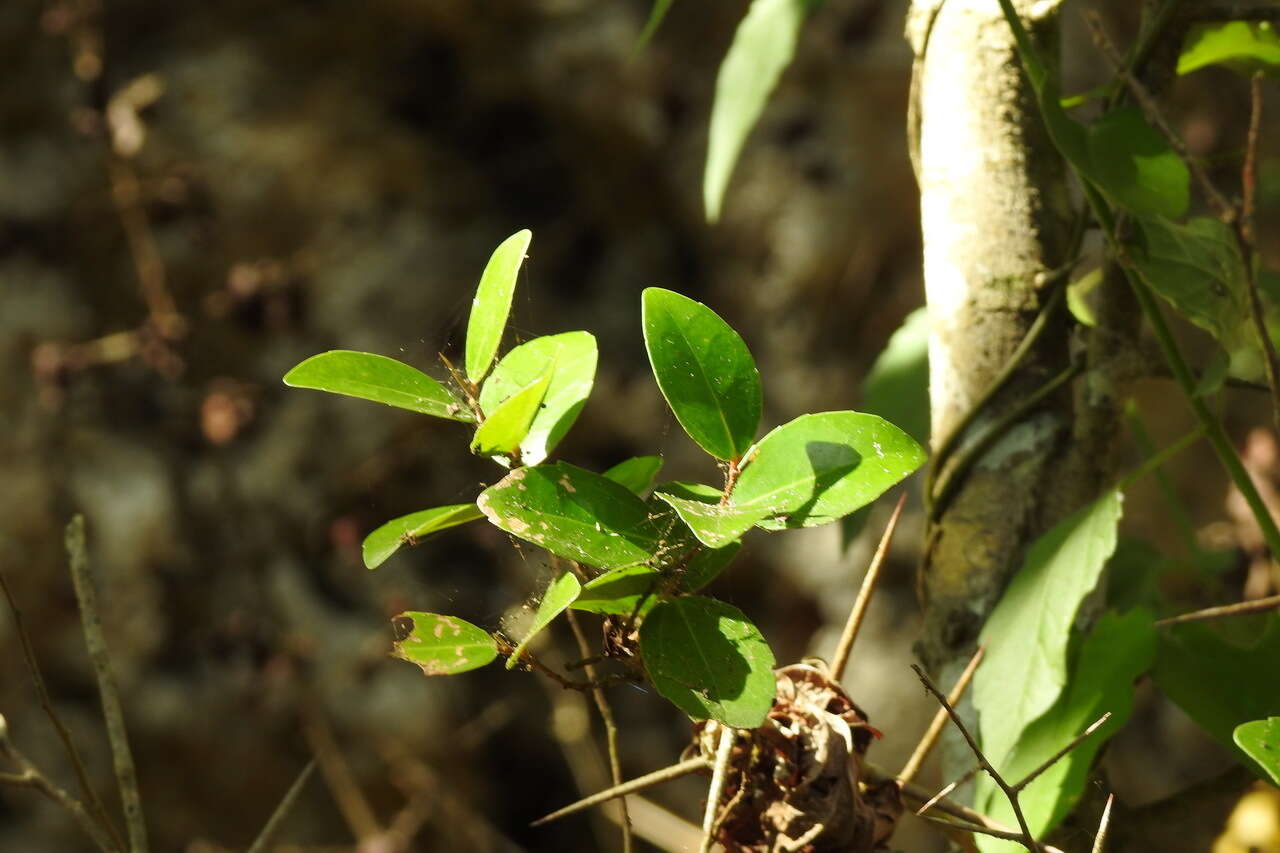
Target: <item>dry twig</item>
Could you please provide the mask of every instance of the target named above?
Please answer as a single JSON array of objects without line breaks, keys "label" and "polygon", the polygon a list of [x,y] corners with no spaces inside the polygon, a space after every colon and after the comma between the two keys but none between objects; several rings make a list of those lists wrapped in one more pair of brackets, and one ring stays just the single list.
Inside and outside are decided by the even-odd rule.
[{"label": "dry twig", "polygon": [[1167,627],[1179,624],[1267,612],[1280,609],[1280,594],[1264,598],[1208,608],[1158,620],[1154,624],[1158,627]]},{"label": "dry twig", "polygon": [[273,812],[261,831],[246,853],[267,853],[274,841],[286,817],[293,807],[314,770],[316,765],[314,757],[302,769]]},{"label": "dry twig", "polygon": [[619,797],[638,792],[653,786],[703,770],[710,769],[711,763],[702,757],[698,756],[637,778],[582,799],[531,822],[530,826],[536,827]]},{"label": "dry twig", "polygon": [[867,608],[873,594],[906,500],[905,490],[900,497],[865,575],[857,597],[850,613],[830,666],[831,679],[835,682],[840,682]]},{"label": "dry twig", "polygon": [[[913,780],[934,746],[948,718],[946,708],[939,708],[926,731],[897,777],[901,781],[908,782]],[[959,703],[984,655],[984,647],[979,647],[970,660],[952,688],[947,698],[953,706]]]}]

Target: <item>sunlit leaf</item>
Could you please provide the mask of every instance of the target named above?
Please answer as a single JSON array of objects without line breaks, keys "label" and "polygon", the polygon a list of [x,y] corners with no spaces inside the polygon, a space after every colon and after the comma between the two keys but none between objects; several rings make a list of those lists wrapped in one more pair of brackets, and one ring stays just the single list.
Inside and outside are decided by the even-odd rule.
[{"label": "sunlit leaf", "polygon": [[704,172],[703,192],[707,221],[714,222],[718,220],[727,184],[747,136],[761,114],[767,100],[794,54],[806,8],[805,0],[753,0],[746,16],[739,25],[730,48],[719,70],[711,116],[707,158]]},{"label": "sunlit leaf", "polygon": [[[1023,731],[999,771],[1011,784],[1024,777],[1062,749],[1107,711],[1113,716],[1106,723],[1022,790],[1019,801],[1033,835],[1040,839],[1074,808],[1085,788],[1090,767],[1100,748],[1129,720],[1134,704],[1134,681],[1150,668],[1154,659],[1157,639],[1151,614],[1143,609],[1122,614],[1107,612],[1083,641],[1065,692],[1051,708]],[[1001,821],[1017,822],[1005,796],[984,773],[977,780],[975,803],[981,812]],[[1021,850],[1025,848],[992,839],[981,839],[978,846],[986,853]]]},{"label": "sunlit leaf", "polygon": [[862,391],[862,411],[883,417],[922,444],[928,442],[930,426],[930,408],[928,390],[928,343],[929,325],[927,308],[921,307],[910,313],[892,335],[866,375]]},{"label": "sunlit leaf", "polygon": [[296,366],[284,376],[283,381],[288,386],[326,391],[376,402],[438,417],[467,422],[475,420],[470,411],[444,386],[420,371],[397,360],[374,354],[343,350],[335,350],[312,356]]},{"label": "sunlit leaf", "polygon": [[379,566],[404,544],[413,544],[436,532],[484,517],[474,503],[438,507],[409,514],[389,521],[372,531],[364,540],[362,546],[363,562],[369,570]]},{"label": "sunlit leaf", "polygon": [[762,407],[762,392],[758,370],[742,338],[719,315],[700,303],[669,290],[648,287],[641,296],[645,344],[656,380],[682,427],[706,452],[723,460],[737,459],[748,449],[758,431]]},{"label": "sunlit leaf", "polygon": [[477,384],[482,381],[492,365],[501,342],[508,318],[517,281],[517,275],[533,236],[529,230],[522,230],[508,238],[494,251],[485,268],[477,289],[469,319],[465,345],[465,370],[469,381]]},{"label": "sunlit leaf", "polygon": [[1103,567],[1115,549],[1122,500],[1119,491],[1111,491],[1050,529],[1030,546],[1025,561],[983,627],[979,641],[988,651],[973,680],[974,704],[978,707],[982,747],[995,767],[1001,767],[1023,731],[1058,701],[1067,682],[1069,634],[1081,602],[1096,586]]},{"label": "sunlit leaf", "polygon": [[1186,74],[1213,64],[1220,64],[1246,75],[1259,71],[1272,75],[1280,74],[1280,37],[1271,22],[1225,21],[1193,25],[1188,31],[1177,65],[1178,74]]},{"label": "sunlit leaf", "polygon": [[516,347],[504,355],[482,386],[479,397],[481,408],[486,413],[492,412],[511,397],[543,376],[550,374],[550,383],[524,438],[520,441],[521,461],[528,465],[539,464],[552,452],[576,420],[591,392],[597,363],[596,339],[584,330],[560,334],[536,338]]},{"label": "sunlit leaf", "polygon": [[506,664],[508,670],[514,668],[527,644],[557,616],[570,606],[578,596],[582,587],[576,576],[571,572],[566,572],[551,582],[535,612],[532,624],[527,633],[510,654]]},{"label": "sunlit leaf", "polygon": [[471,444],[472,451],[480,455],[495,456],[511,456],[526,437],[544,399],[551,379],[549,372],[507,399],[487,416],[483,423],[477,428]]},{"label": "sunlit leaf", "polygon": [[541,546],[559,556],[604,569],[648,563],[659,549],[660,537],[649,517],[649,509],[641,499],[623,486],[602,476],[562,462],[517,469],[483,492],[477,500],[477,506],[494,525],[524,540]]},{"label": "sunlit leaf", "polygon": [[647,670],[658,692],[694,719],[713,718],[733,727],[752,728],[762,724],[775,696],[774,655],[758,630],[738,609],[718,600],[697,596],[687,596],[657,604],[648,614],[640,628],[640,650]]},{"label": "sunlit leaf", "polygon": [[583,587],[581,593],[571,606],[571,609],[630,617],[643,599],[647,602],[638,615],[642,615],[657,602],[655,594],[660,582],[659,571],[646,566],[632,566],[609,571],[587,582]]},{"label": "sunlit leaf", "polygon": [[395,617],[393,621],[397,639],[394,645],[393,656],[418,665],[425,675],[431,676],[456,674],[484,666],[493,661],[498,653],[496,641],[489,633],[480,628],[455,617],[439,614],[410,611]]},{"label": "sunlit leaf", "polygon": [[1190,195],[1190,174],[1187,167],[1162,134],[1149,124],[1140,111],[1132,107],[1123,107],[1103,115],[1088,128],[1088,176],[1107,194],[1124,207],[1138,215],[1178,217],[1187,211]]},{"label": "sunlit leaf", "polygon": [[1238,747],[1253,759],[1268,775],[1272,783],[1280,787],[1280,717],[1274,716],[1268,718],[1243,723],[1234,729],[1233,738]]},{"label": "sunlit leaf", "polygon": [[662,466],[664,460],[659,456],[641,456],[627,459],[603,472],[604,476],[619,483],[638,495],[640,495],[649,490]]}]

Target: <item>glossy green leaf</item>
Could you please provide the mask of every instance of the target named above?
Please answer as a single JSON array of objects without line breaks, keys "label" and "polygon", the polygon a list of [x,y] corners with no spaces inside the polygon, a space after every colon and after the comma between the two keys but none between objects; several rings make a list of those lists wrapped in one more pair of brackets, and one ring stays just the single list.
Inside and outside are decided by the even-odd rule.
[{"label": "glossy green leaf", "polygon": [[1022,732],[1058,700],[1067,681],[1069,634],[1081,602],[1096,586],[1103,567],[1115,549],[1122,502],[1121,493],[1112,490],[1052,528],[1032,544],[1024,562],[984,626],[979,641],[988,651],[973,680],[974,704],[978,707],[982,748],[995,767],[1002,767]]},{"label": "glossy green leaf", "polygon": [[1163,135],[1147,122],[1140,111],[1132,107],[1122,107],[1104,115],[1088,128],[1088,176],[1108,195],[1124,207],[1138,215],[1177,218],[1186,212],[1190,197],[1190,173],[1182,159],[1172,148]]},{"label": "glossy green leaf", "polygon": [[695,592],[713,581],[732,561],[741,549],[741,542],[733,542],[723,547],[717,548],[700,548],[678,572],[678,587],[685,592]]},{"label": "glossy green leaf", "polygon": [[527,436],[546,395],[552,376],[548,374],[510,397],[489,414],[476,431],[471,444],[472,451],[480,455],[493,456],[512,456]]},{"label": "glossy green leaf", "polygon": [[[1027,786],[1020,795],[1020,804],[1034,837],[1041,838],[1074,808],[1085,788],[1090,767],[1099,750],[1130,718],[1134,702],[1134,683],[1154,662],[1157,638],[1151,614],[1143,609],[1122,614],[1106,612],[1082,643],[1066,691],[1049,710],[1024,730],[999,770],[1010,783],[1019,781],[1062,749],[1106,712],[1113,714],[1106,723]],[[974,801],[981,812],[1001,821],[1016,821],[1006,797],[984,773],[978,778]],[[984,853],[1024,850],[1021,846],[986,838],[978,842]]]},{"label": "glossy green leaf", "polygon": [[762,392],[758,370],[744,341],[726,322],[706,306],[673,291],[648,287],[641,296],[645,345],[658,386],[684,429],[707,453],[724,460],[737,459],[748,449],[758,431],[762,408]]},{"label": "glossy green leaf", "polygon": [[372,531],[364,540],[362,546],[363,561],[368,569],[375,569],[405,544],[414,544],[433,533],[479,519],[483,517],[474,503],[438,507],[409,514],[389,521]]},{"label": "glossy green leaf", "polygon": [[517,469],[483,492],[477,500],[477,506],[494,525],[521,539],[538,545],[559,556],[604,569],[648,563],[658,549],[660,538],[649,517],[649,509],[643,501],[623,486],[602,476],[562,462]]},{"label": "glossy green leaf", "polygon": [[731,504],[708,503],[701,500],[685,498],[658,491],[655,496],[669,505],[676,511],[680,518],[693,532],[700,542],[711,548],[722,548],[732,543],[773,511],[772,506],[765,504],[757,504],[738,507]]},{"label": "glossy green leaf", "polygon": [[363,352],[336,350],[312,356],[296,366],[284,376],[283,381],[288,386],[326,391],[367,400],[447,419],[468,422],[475,420],[470,411],[445,387],[417,369],[391,358]]},{"label": "glossy green leaf", "polygon": [[528,465],[539,464],[552,452],[576,420],[591,391],[597,364],[597,348],[595,338],[584,330],[536,338],[514,348],[501,359],[481,388],[479,399],[481,409],[487,413],[493,412],[520,391],[544,376],[550,375],[550,383],[524,438],[520,441],[521,461]]},{"label": "glossy green leaf", "polygon": [[637,495],[641,495],[650,489],[663,464],[663,459],[659,456],[641,456],[627,459],[603,472],[603,476],[621,484]]},{"label": "glossy green leaf", "polygon": [[640,628],[640,650],[647,670],[658,692],[694,719],[712,718],[739,729],[760,726],[771,707],[775,693],[774,655],[756,627],[736,608],[718,600],[697,596],[687,596],[657,604],[649,613]]},{"label": "glossy green leaf", "polygon": [[1268,718],[1243,723],[1234,730],[1233,739],[1237,746],[1258,764],[1267,774],[1272,784],[1280,786],[1280,717],[1274,716]]},{"label": "glossy green leaf", "polygon": [[[1239,617],[1223,627],[1238,630],[1262,624],[1262,630],[1251,643],[1241,644],[1228,638],[1221,628],[1210,623],[1189,623],[1162,630],[1154,678],[1161,691],[1218,741],[1235,750],[1239,750],[1233,737],[1236,727],[1243,723],[1268,717],[1280,709],[1280,678],[1275,677],[1280,659],[1280,615],[1272,614],[1265,617]],[[1265,779],[1266,774],[1246,752],[1238,751],[1239,756]]]},{"label": "glossy green leaf", "polygon": [[638,615],[642,615],[658,601],[655,596],[660,580],[659,571],[646,566],[632,566],[609,571],[587,582],[583,587],[580,595],[570,607],[576,610],[630,617],[643,599],[647,602]]},{"label": "glossy green leaf", "polygon": [[1242,335],[1250,335],[1246,272],[1229,226],[1215,219],[1201,216],[1181,225],[1157,219],[1138,219],[1138,243],[1132,248],[1131,257],[1152,289],[1189,320],[1212,334],[1227,348],[1237,345]]},{"label": "glossy green leaf", "polygon": [[522,230],[508,238],[494,251],[483,272],[477,289],[468,323],[465,350],[465,369],[468,379],[473,383],[479,384],[487,374],[497,354],[509,315],[519,270],[533,236],[529,230]]},{"label": "glossy green leaf", "polygon": [[427,676],[451,675],[482,667],[493,661],[498,653],[496,641],[489,633],[480,628],[455,617],[439,614],[411,611],[400,614],[392,620],[397,638],[391,655],[418,665]]},{"label": "glossy green leaf", "polygon": [[1178,74],[1186,74],[1210,65],[1219,64],[1246,75],[1259,71],[1272,75],[1280,74],[1280,36],[1270,22],[1226,21],[1193,25],[1188,31],[1177,65]]},{"label": "glossy green leaf", "polygon": [[553,620],[573,603],[581,591],[582,587],[576,576],[571,572],[566,572],[552,581],[545,592],[535,612],[532,624],[525,636],[517,645],[508,657],[505,667],[509,670],[515,667],[528,643]]},{"label": "glossy green leaf", "polygon": [[703,193],[706,216],[710,223],[718,220],[727,184],[749,132],[759,119],[767,100],[793,56],[806,10],[805,0],[752,0],[749,10],[739,25],[729,50],[719,69],[711,116],[706,165],[704,170]]}]

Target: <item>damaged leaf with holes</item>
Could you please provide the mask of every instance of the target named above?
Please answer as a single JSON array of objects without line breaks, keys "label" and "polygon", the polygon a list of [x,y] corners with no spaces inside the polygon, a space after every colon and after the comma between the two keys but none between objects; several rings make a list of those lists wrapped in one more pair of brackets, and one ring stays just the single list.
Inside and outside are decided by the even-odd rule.
[{"label": "damaged leaf with holes", "polygon": [[488,632],[457,617],[425,612],[408,611],[392,619],[396,637],[392,655],[416,665],[428,676],[451,675],[486,666],[498,656],[497,643]]}]

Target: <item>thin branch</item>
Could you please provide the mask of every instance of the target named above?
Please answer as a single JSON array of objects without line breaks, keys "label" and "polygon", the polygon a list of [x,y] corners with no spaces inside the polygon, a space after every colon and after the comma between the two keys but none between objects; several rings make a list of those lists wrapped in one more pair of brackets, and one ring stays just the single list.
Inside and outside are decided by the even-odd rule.
[{"label": "thin branch", "polygon": [[851,610],[834,654],[830,668],[831,679],[838,683],[842,679],[851,651],[875,588],[906,501],[907,494],[904,489],[887,524],[876,551],[864,577],[857,597]]},{"label": "thin branch", "polygon": [[1240,210],[1240,234],[1251,248],[1255,242],[1254,224],[1255,200],[1257,177],[1257,155],[1260,136],[1262,109],[1263,105],[1261,83],[1263,75],[1260,71],[1252,75],[1250,83],[1251,105],[1249,126],[1246,138],[1246,147],[1241,176],[1242,190],[1242,198]]},{"label": "thin branch", "polygon": [[949,796],[956,789],[966,783],[982,770],[981,765],[976,765],[955,780],[947,784],[918,808],[915,813],[918,816],[923,816],[940,801]]},{"label": "thin branch", "polygon": [[1024,835],[1016,831],[999,829],[972,823],[962,823],[926,814],[918,814],[921,818],[933,824],[950,828],[989,836],[1018,843],[1024,843]]},{"label": "thin branch", "polygon": [[[596,685],[591,692],[605,729],[607,752],[612,784],[616,786],[623,783],[618,740],[618,728],[609,703],[603,689],[599,684],[594,668],[591,663],[583,663],[584,668],[589,680]],[[633,846],[632,825],[626,797],[621,797],[619,801],[620,824],[622,831],[623,853],[631,853]],[[590,655],[590,646],[574,612],[566,609],[565,613],[574,635],[581,653],[586,657]]]},{"label": "thin branch", "polygon": [[38,695],[42,709],[54,727],[73,766],[82,795],[87,802],[89,811],[110,836],[118,849],[123,847],[123,841],[113,821],[109,818],[104,805],[90,781],[84,760],[71,737],[71,733],[54,708],[41,672],[30,636],[26,629],[22,613],[4,574],[0,570],[0,585],[13,617],[14,626],[22,647],[27,668]]},{"label": "thin branch", "polygon": [[295,804],[316,766],[316,761],[312,757],[300,772],[277,806],[259,834],[246,853],[267,853],[274,841],[285,819]]},{"label": "thin branch", "polygon": [[618,785],[577,801],[530,823],[530,827],[536,827],[619,797],[638,792],[662,783],[710,768],[713,764],[703,757],[699,756],[678,763]]},{"label": "thin branch", "polygon": [[1114,799],[1114,794],[1109,794],[1104,807],[1100,821],[1099,828],[1092,849],[1092,853],[1103,853],[1106,838],[1109,827],[1112,806]]},{"label": "thin branch", "polygon": [[736,733],[734,729],[722,723],[713,770],[708,792],[702,827],[703,837],[700,848],[700,853],[710,853],[715,837],[716,818],[719,812],[719,803],[723,790]]},{"label": "thin branch", "polygon": [[[897,777],[901,781],[912,781],[934,746],[948,718],[945,708],[939,708],[926,731]],[[979,647],[969,661],[949,693],[947,699],[953,706],[959,703],[984,655],[985,647]]]},{"label": "thin branch", "polygon": [[1267,612],[1280,609],[1280,594],[1265,598],[1208,608],[1158,620],[1154,623],[1156,627],[1167,627],[1179,624]]},{"label": "thin branch", "polygon": [[91,817],[80,802],[47,778],[14,746],[9,738],[7,724],[4,717],[0,714],[0,753],[18,765],[20,773],[0,773],[0,784],[36,789],[69,813],[83,832],[90,837],[96,846],[104,853],[116,853],[122,849],[114,839],[110,837],[101,825]]},{"label": "thin branch", "polygon": [[912,664],[912,668],[930,693],[937,699],[947,711],[952,721],[959,730],[982,767],[1006,796],[1018,821],[1021,837],[1016,839],[1032,853],[1038,853],[1042,849],[1031,833],[1018,800],[1017,792],[1013,790],[988,760],[958,714],[924,671],[917,665]]},{"label": "thin branch", "polygon": [[148,847],[145,819],[138,787],[136,770],[129,744],[117,685],[111,668],[110,659],[97,606],[96,593],[90,572],[85,539],[85,523],[82,515],[76,515],[66,527],[65,542],[69,557],[70,570],[81,617],[83,633],[97,681],[105,723],[124,815],[131,853],[147,853]]},{"label": "thin branch", "polygon": [[1077,747],[1088,738],[1110,719],[1112,712],[1108,711],[1063,747],[1029,773],[1022,779],[1011,787],[1015,793],[1019,793],[1023,790],[1033,781],[1068,753]]},{"label": "thin branch", "polygon": [[358,842],[362,842],[380,835],[382,828],[370,804],[358,785],[327,724],[317,715],[310,715],[304,726],[304,732],[326,784],[345,821]]}]

